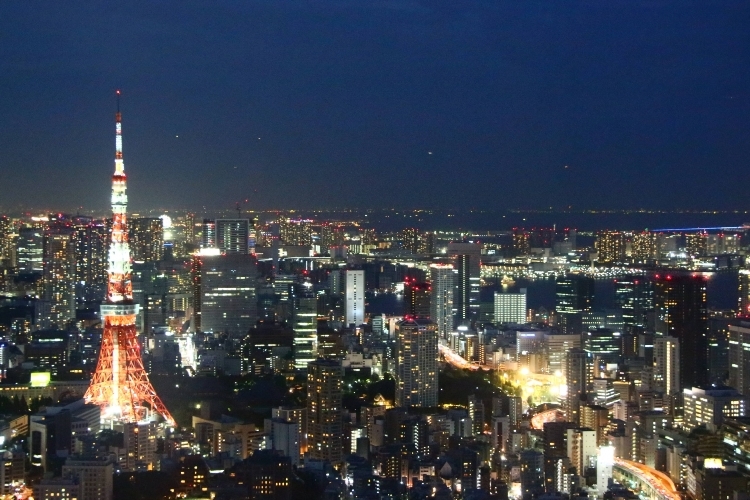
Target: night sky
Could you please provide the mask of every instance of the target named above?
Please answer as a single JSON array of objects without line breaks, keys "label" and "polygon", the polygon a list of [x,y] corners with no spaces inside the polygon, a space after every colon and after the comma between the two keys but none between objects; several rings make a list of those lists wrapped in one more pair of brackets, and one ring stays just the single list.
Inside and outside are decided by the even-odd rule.
[{"label": "night sky", "polygon": [[749,208],[750,173],[750,1],[588,1],[332,0],[77,2],[2,0],[0,4],[0,208],[107,209],[113,167],[115,88],[123,89],[124,155],[132,208],[231,208],[237,200],[249,199],[247,208],[379,207],[473,207],[489,209],[558,207]]}]

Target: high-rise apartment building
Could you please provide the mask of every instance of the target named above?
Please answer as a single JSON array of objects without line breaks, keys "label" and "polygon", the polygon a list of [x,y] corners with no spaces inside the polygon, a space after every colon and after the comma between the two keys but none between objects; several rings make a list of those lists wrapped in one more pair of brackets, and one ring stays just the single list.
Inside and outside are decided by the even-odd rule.
[{"label": "high-rise apartment building", "polygon": [[597,235],[597,239],[595,243],[595,247],[597,251],[597,261],[601,263],[617,263],[625,261],[627,239],[625,233],[618,231],[600,231]]},{"label": "high-rise apartment building", "polygon": [[708,319],[706,295],[707,278],[703,275],[694,273],[660,273],[655,276],[655,299],[656,331],[657,335],[674,337],[679,340],[680,350],[683,355],[680,360],[680,388],[703,386],[708,383]]},{"label": "high-rise apartment building", "polygon": [[164,254],[164,234],[163,222],[161,218],[141,217],[131,217],[128,222],[128,236],[132,259],[133,261],[156,262],[163,259]]},{"label": "high-rise apartment building", "polygon": [[571,466],[575,467],[578,475],[582,476],[587,468],[595,466],[598,447],[596,436],[596,431],[592,429],[576,428],[566,429],[567,435],[566,443],[567,447],[567,455],[570,460]]},{"label": "high-rise apartment building", "polygon": [[215,221],[216,239],[216,245],[222,253],[229,254],[241,254],[245,255],[249,253],[249,244],[250,228],[248,219],[218,219]]},{"label": "high-rise apartment building", "polygon": [[396,329],[396,404],[400,407],[418,406],[425,407],[436,407],[438,403],[438,340],[437,325],[432,321],[425,319],[408,319],[398,323]]},{"label": "high-rise apartment building", "polygon": [[431,284],[417,281],[413,280],[405,280],[404,287],[404,296],[406,308],[405,314],[415,317],[424,318],[430,317]]},{"label": "high-rise apartment building", "polygon": [[645,263],[653,261],[658,257],[657,248],[657,234],[647,231],[642,232],[634,233],[632,237],[632,241],[631,260],[636,263]]},{"label": "high-rise apartment building", "polygon": [[50,314],[49,319],[50,323],[62,328],[67,321],[75,318],[75,255],[72,237],[72,229],[69,224],[60,223],[50,224],[44,233],[44,257],[43,268],[44,298],[50,305]]},{"label": "high-rise apartment building", "polygon": [[76,306],[82,308],[88,303],[102,301],[106,296],[109,238],[109,228],[105,221],[82,217],[75,217],[73,225],[74,277]]},{"label": "high-rise apartment building", "polygon": [[345,272],[345,298],[346,304],[345,323],[348,327],[352,325],[359,326],[365,322],[365,274],[363,270],[347,269]]},{"label": "high-rise apartment building", "polygon": [[686,251],[689,256],[698,257],[706,256],[708,248],[708,236],[706,232],[700,232],[696,233],[689,233],[685,235]]},{"label": "high-rise apartment building", "polygon": [[566,416],[566,420],[576,425],[580,425],[580,411],[581,403],[585,398],[589,385],[591,382],[592,373],[589,366],[591,360],[588,352],[581,349],[572,349],[567,355],[565,359],[566,367],[565,371],[566,377],[567,392],[564,404],[564,409]]},{"label": "high-rise apartment building", "polygon": [[342,416],[343,376],[344,372],[340,361],[325,359],[318,359],[308,364],[307,379],[307,410],[308,448],[309,456],[314,459],[327,460],[336,465],[343,463],[343,427]]},{"label": "high-rise apartment building", "polygon": [[522,324],[526,322],[527,304],[526,289],[524,288],[517,293],[511,293],[495,292],[494,297],[494,320],[495,324],[511,323]]},{"label": "high-rise apartment building", "polygon": [[456,311],[456,319],[458,323],[468,323],[478,318],[480,303],[480,297],[481,247],[480,243],[466,242],[449,242],[448,247],[448,255],[455,257],[455,266],[457,274],[457,286],[455,296],[454,307]]},{"label": "high-rise apartment building", "polygon": [[308,246],[312,244],[312,220],[292,219],[282,219],[279,223],[279,235],[282,242],[287,245]]},{"label": "high-rise apartment building", "polygon": [[13,221],[8,217],[3,214],[0,218],[0,261],[6,260],[7,261],[11,261],[14,254],[13,233]]},{"label": "high-rise apartment building", "polygon": [[454,322],[453,319],[453,306],[455,282],[455,275],[453,266],[447,265],[434,264],[430,266],[431,291],[430,306],[430,317],[436,324],[439,337],[444,338],[453,331]]}]

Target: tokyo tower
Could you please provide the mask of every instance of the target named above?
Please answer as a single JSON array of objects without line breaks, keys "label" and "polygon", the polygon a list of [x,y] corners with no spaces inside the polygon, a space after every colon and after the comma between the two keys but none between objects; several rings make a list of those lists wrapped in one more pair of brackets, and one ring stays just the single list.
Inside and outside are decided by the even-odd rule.
[{"label": "tokyo tower", "polygon": [[136,318],[140,307],[134,303],[131,276],[131,265],[126,213],[127,204],[126,185],[122,148],[121,114],[119,108],[119,89],[117,95],[115,171],[112,180],[112,192],[111,201],[113,216],[108,265],[108,282],[106,303],[101,306],[101,314],[104,324],[100,353],[96,370],[84,398],[86,402],[100,405],[102,412],[102,418],[109,421],[136,422],[151,419],[160,414],[169,425],[175,426],[175,421],[158,396],[149,380],[143,365],[136,329]]}]

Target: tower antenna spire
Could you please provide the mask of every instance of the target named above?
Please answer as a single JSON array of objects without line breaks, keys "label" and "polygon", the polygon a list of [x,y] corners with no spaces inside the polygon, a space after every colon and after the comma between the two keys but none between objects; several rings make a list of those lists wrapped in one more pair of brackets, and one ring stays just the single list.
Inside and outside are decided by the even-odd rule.
[{"label": "tower antenna spire", "polygon": [[135,423],[150,419],[159,414],[169,425],[175,425],[175,421],[151,385],[143,365],[136,323],[140,305],[134,303],[131,270],[131,257],[128,239],[126,177],[122,152],[122,131],[119,107],[120,89],[116,91],[117,100],[115,157],[115,169],[112,179],[111,203],[112,213],[108,267],[107,301],[101,307],[101,317],[104,325],[99,359],[89,387],[84,396],[86,402],[101,406],[103,421]]}]

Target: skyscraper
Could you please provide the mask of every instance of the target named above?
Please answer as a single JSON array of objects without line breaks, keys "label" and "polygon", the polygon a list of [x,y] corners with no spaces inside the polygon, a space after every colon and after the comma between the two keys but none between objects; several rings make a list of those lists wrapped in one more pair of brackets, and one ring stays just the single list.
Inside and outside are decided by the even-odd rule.
[{"label": "skyscraper", "polygon": [[729,326],[729,385],[745,396],[750,397],[750,322],[745,320],[738,320],[736,323]]},{"label": "skyscraper", "polygon": [[324,359],[318,359],[308,364],[307,387],[308,451],[311,458],[330,461],[334,465],[343,463],[343,423],[342,419],[343,369],[339,361]]},{"label": "skyscraper", "polygon": [[431,286],[430,311],[430,317],[436,324],[439,337],[444,338],[453,331],[453,305],[455,282],[455,275],[453,266],[447,265],[434,264],[430,266]]},{"label": "skyscraper", "polygon": [[455,264],[457,272],[457,285],[454,305],[458,323],[468,323],[478,318],[480,303],[480,297],[481,245],[473,242],[450,242],[448,246],[448,254],[455,257]]},{"label": "skyscraper", "polygon": [[404,295],[406,306],[406,314],[415,317],[426,318],[430,318],[430,309],[431,287],[429,283],[420,282],[413,280],[406,280],[404,284]]},{"label": "skyscraper", "polygon": [[101,306],[101,315],[104,325],[100,352],[96,369],[84,398],[86,402],[101,406],[103,418],[111,421],[134,422],[155,418],[159,414],[169,425],[175,425],[175,421],[155,392],[144,369],[136,328],[136,318],[139,308],[133,302],[130,255],[128,242],[126,178],[122,153],[121,116],[119,109],[119,94],[118,90],[118,111],[116,115],[116,139],[115,172],[112,178],[112,194],[111,199],[113,218],[109,250],[107,303]]},{"label": "skyscraper", "polygon": [[43,266],[44,298],[50,305],[50,322],[62,328],[68,320],[75,319],[75,255],[72,237],[72,229],[69,224],[61,221],[50,224],[44,233],[44,259]]},{"label": "skyscraper", "polygon": [[209,219],[204,219],[201,225],[201,237],[200,248],[218,248],[217,242],[216,225],[216,221]]},{"label": "skyscraper", "polygon": [[38,227],[27,227],[19,228],[19,235],[16,241],[16,260],[19,273],[43,273],[44,251],[44,231]]},{"label": "skyscraper", "polygon": [[653,356],[654,360],[653,379],[653,389],[663,393],[664,395],[669,396],[679,395],[681,391],[680,382],[680,359],[681,355],[680,350],[680,343],[678,339],[670,336],[656,336],[654,339],[654,349]]},{"label": "skyscraper", "polygon": [[683,355],[680,360],[680,387],[685,388],[702,386],[708,383],[708,319],[706,295],[707,277],[700,273],[661,273],[655,276],[655,296],[656,330],[657,335],[674,337],[679,340],[680,350]]},{"label": "skyscraper", "polygon": [[619,277],[615,280],[615,305],[622,308],[622,313],[623,323],[625,327],[646,327],[647,323],[647,313],[654,310],[654,283],[649,277],[643,276],[625,276]]},{"label": "skyscraper", "polygon": [[255,258],[247,254],[228,254],[224,255],[201,255],[200,260],[200,327],[203,332],[225,333],[243,337],[255,324],[258,318],[256,289],[258,273]]},{"label": "skyscraper", "polygon": [[139,217],[133,217],[129,223],[129,234],[128,234],[132,257],[132,261],[154,262],[162,260],[164,253],[163,222],[161,218]]},{"label": "skyscraper", "polygon": [[598,252],[597,261],[601,263],[616,263],[625,261],[626,243],[626,238],[625,234],[619,231],[600,231],[597,235],[597,239],[595,243],[595,247]]},{"label": "skyscraper", "polygon": [[348,327],[352,325],[358,326],[364,323],[365,305],[365,276],[363,270],[346,269],[345,274],[345,294],[346,306],[345,323]]},{"label": "skyscraper", "polygon": [[591,309],[593,303],[594,291],[594,279],[585,275],[577,274],[570,274],[556,279],[556,308],[560,329],[563,334],[581,334],[583,329],[582,320],[582,313]]},{"label": "skyscraper", "polygon": [[216,219],[216,245],[222,253],[231,254],[249,254],[249,240],[250,232],[248,219]]},{"label": "skyscraper", "polygon": [[105,220],[96,220],[85,217],[75,217],[73,225],[74,265],[75,299],[77,307],[82,308],[88,303],[101,301],[106,297],[107,279],[107,257],[109,246],[109,229]]},{"label": "skyscraper", "polygon": [[573,349],[567,353],[565,361],[566,367],[565,372],[567,388],[567,393],[564,408],[566,416],[566,420],[576,425],[580,425],[580,411],[581,403],[585,398],[592,375],[589,366],[591,359],[589,353],[581,349]]},{"label": "skyscraper", "polygon": [[291,293],[294,339],[294,353],[295,369],[302,370],[306,369],[309,363],[314,361],[317,356],[317,297],[312,288],[312,284],[308,282],[300,284],[292,284]]},{"label": "skyscraper", "polygon": [[400,407],[418,406],[425,407],[435,407],[438,403],[438,342],[437,325],[432,321],[425,319],[408,319],[398,323],[396,330],[396,404]]}]

